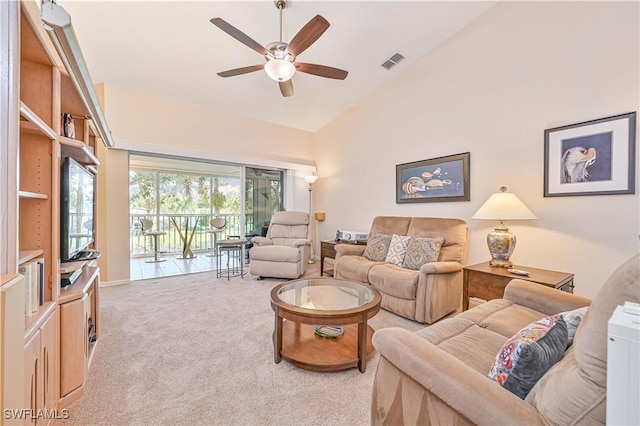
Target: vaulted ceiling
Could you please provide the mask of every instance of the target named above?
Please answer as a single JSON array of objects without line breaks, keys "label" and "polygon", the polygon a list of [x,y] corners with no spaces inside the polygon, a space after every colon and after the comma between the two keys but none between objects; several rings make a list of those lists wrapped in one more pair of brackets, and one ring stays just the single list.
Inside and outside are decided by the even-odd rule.
[{"label": "vaulted ceiling", "polygon": [[[297,72],[293,78],[295,96],[283,98],[277,84],[262,71],[226,78],[218,77],[217,72],[266,62],[263,57],[210,23],[210,18],[219,17],[264,46],[279,39],[279,12],[272,0],[252,1],[186,1],[180,0],[94,1],[58,0],[59,4],[69,12],[94,82],[104,82],[169,97],[247,117],[313,132],[317,131],[376,90],[393,80],[403,78],[403,71],[434,49],[494,5],[495,1],[325,1],[289,0],[283,14],[283,41],[288,42],[316,14],[322,15],[331,25],[320,38],[296,59],[302,62],[319,64],[347,70],[350,74],[342,81]],[[390,71],[380,66],[396,52],[406,58]]]}]

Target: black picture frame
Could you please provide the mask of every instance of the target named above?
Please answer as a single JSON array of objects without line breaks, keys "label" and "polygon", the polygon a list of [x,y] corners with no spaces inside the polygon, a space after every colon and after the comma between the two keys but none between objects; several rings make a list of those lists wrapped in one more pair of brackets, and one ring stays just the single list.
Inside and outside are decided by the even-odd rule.
[{"label": "black picture frame", "polygon": [[396,165],[396,204],[411,203],[440,202],[470,201],[470,152],[452,155]]},{"label": "black picture frame", "polygon": [[629,194],[635,194],[635,175],[636,111],[544,130],[544,197]]}]

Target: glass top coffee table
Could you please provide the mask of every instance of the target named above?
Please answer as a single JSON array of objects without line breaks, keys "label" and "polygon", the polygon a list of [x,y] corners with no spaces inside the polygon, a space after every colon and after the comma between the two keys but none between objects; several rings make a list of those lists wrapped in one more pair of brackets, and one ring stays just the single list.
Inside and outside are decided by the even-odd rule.
[{"label": "glass top coffee table", "polygon": [[[368,319],[376,315],[380,310],[381,294],[374,288],[366,284],[330,278],[314,278],[290,281],[276,286],[271,290],[271,306],[275,313],[274,348],[274,362],[279,363],[282,358],[299,367],[316,371],[332,371],[341,370],[357,366],[361,372],[365,372],[367,355],[373,348],[371,341],[373,329],[367,325]],[[315,332],[319,326],[340,326],[345,331],[336,337],[325,337]]]}]

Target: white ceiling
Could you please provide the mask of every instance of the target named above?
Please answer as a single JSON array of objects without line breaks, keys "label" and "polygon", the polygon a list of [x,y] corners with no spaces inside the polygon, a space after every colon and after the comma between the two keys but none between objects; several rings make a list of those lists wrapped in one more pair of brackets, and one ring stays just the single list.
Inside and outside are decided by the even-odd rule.
[{"label": "white ceiling", "polygon": [[[149,1],[116,1],[58,0],[59,4],[69,12],[94,83],[106,82],[174,98],[243,116],[313,132],[318,130],[374,91],[396,78],[402,78],[402,70],[407,68],[495,4],[495,1],[325,1],[291,0],[283,13],[283,40],[288,42],[314,15],[320,14],[332,24],[316,42],[297,57],[299,61],[331,66],[349,71],[348,77],[342,81],[298,73],[293,78],[295,96],[283,98],[276,83],[262,71],[226,78],[217,77],[217,72],[265,62],[262,56],[231,37],[208,21],[214,17],[220,17],[264,46],[279,39],[279,14],[272,0],[252,1]],[[396,52],[407,58],[391,71],[381,68],[382,63]]]}]

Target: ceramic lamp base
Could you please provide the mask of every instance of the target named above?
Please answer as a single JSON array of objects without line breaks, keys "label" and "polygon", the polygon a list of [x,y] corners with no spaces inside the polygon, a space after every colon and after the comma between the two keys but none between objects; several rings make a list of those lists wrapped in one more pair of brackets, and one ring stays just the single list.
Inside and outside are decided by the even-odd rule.
[{"label": "ceramic lamp base", "polygon": [[487,243],[492,259],[489,264],[492,266],[505,267],[507,268],[513,265],[509,259],[515,248],[516,244],[516,238],[501,221],[500,225],[487,235]]}]

